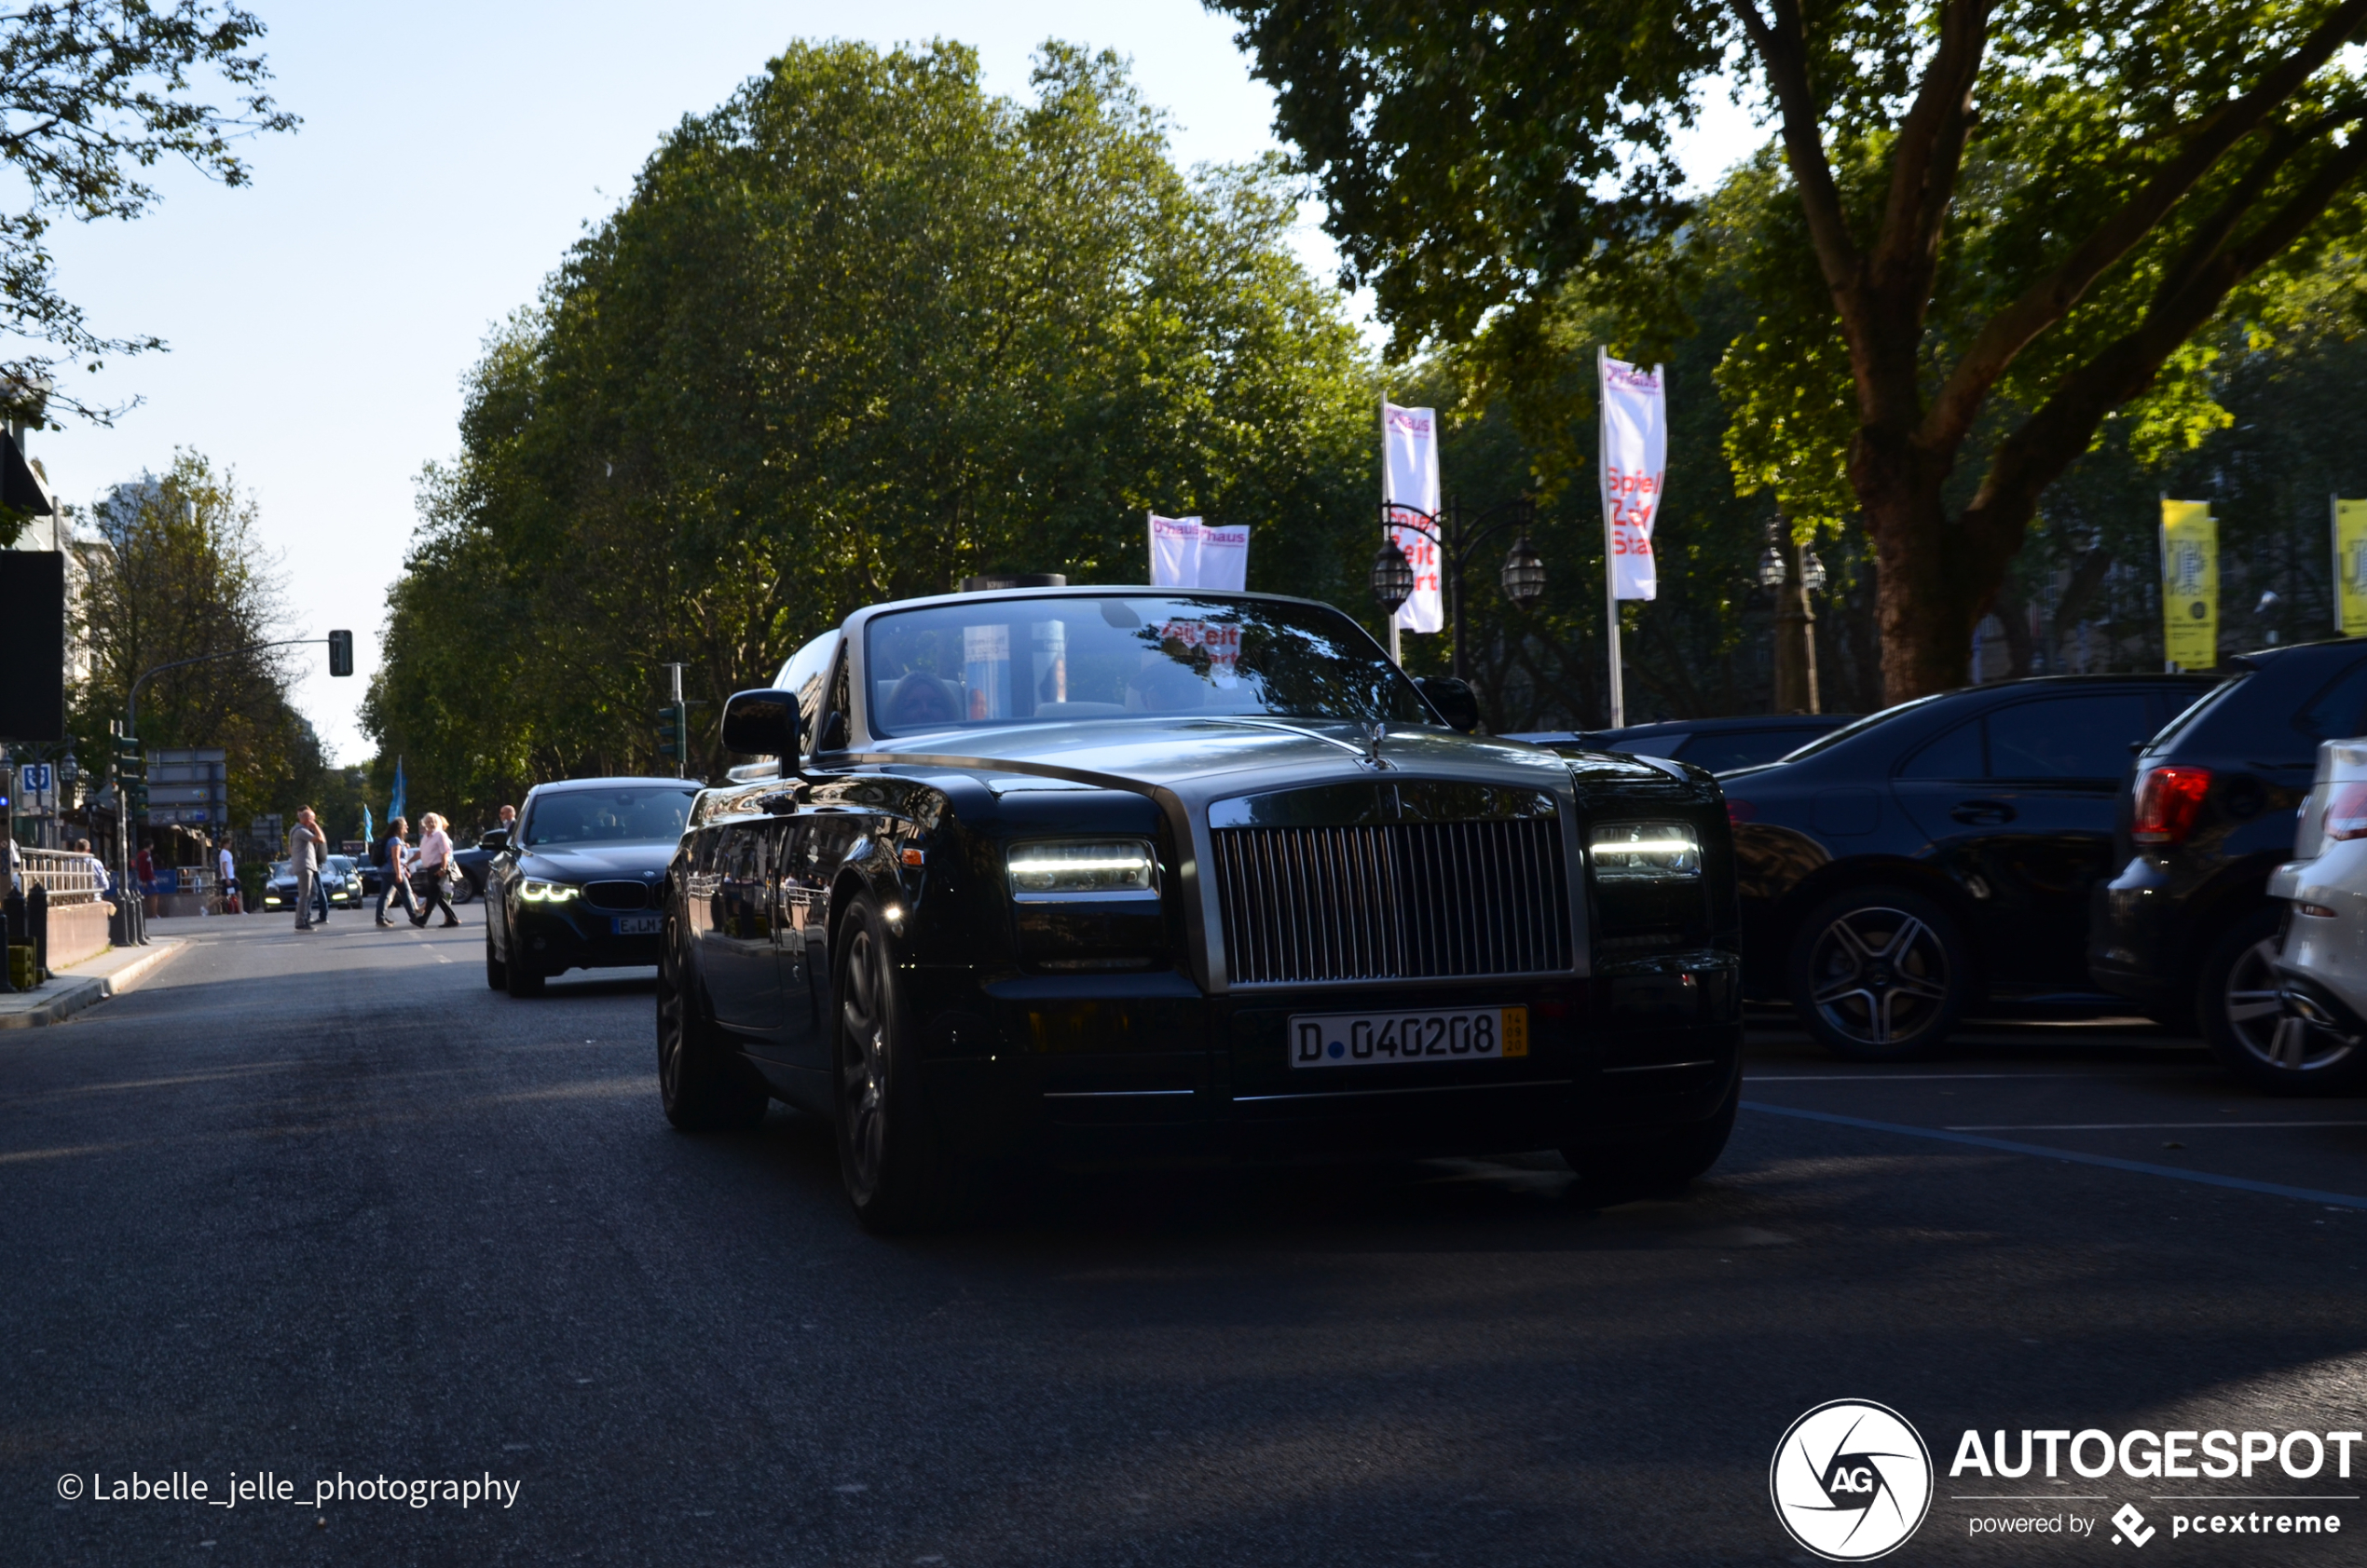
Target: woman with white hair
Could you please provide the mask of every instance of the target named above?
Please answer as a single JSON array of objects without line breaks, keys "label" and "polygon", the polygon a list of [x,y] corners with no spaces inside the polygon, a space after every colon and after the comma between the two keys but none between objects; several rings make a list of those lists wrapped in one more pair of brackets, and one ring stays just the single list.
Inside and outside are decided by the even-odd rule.
[{"label": "woman with white hair", "polygon": [[420,840],[410,864],[414,896],[417,901],[410,923],[424,927],[431,911],[440,905],[444,913],[444,927],[455,927],[460,924],[449,900],[447,879],[453,872],[451,841],[445,830],[445,818],[430,811],[420,818]]}]

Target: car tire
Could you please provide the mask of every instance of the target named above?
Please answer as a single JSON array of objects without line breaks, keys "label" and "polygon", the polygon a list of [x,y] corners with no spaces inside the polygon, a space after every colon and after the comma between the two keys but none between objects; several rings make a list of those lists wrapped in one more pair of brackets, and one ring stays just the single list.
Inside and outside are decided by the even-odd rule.
[{"label": "car tire", "polygon": [[507,987],[507,965],[498,957],[488,921],[486,937],[486,982],[489,988],[496,990],[505,990]]},{"label": "car tire", "polygon": [[2274,944],[2281,911],[2273,904],[2250,911],[2228,924],[2205,948],[2197,975],[2196,1008],[2205,1040],[2223,1066],[2261,1090],[2281,1096],[2354,1092],[2367,1070],[2367,1043],[2286,1017],[2273,964]]},{"label": "car tire", "polygon": [[448,887],[448,901],[455,907],[467,904],[474,900],[478,891],[467,874],[463,873],[451,880]]},{"label": "car tire", "polygon": [[1896,1061],[1928,1053],[1950,1036],[1976,994],[1975,957],[1955,919],[1933,898],[1904,886],[1872,885],[1846,890],[1815,906],[1799,926],[1786,964],[1787,987],[1798,1019],[1812,1036],[1839,1057],[1856,1061]]},{"label": "car tire", "polygon": [[908,1234],[939,1227],[951,1219],[944,1152],[928,1119],[918,1076],[918,1059],[893,979],[889,927],[873,897],[864,893],[850,902],[832,934],[831,948],[837,958],[833,981],[833,1107],[843,1186],[860,1224],[874,1234]]},{"label": "car tire", "polygon": [[513,954],[504,966],[506,989],[511,998],[527,999],[541,996],[546,989],[546,976],[536,969],[521,955]]},{"label": "car tire", "polygon": [[669,917],[660,954],[655,1010],[659,1083],[663,1112],[673,1127],[685,1132],[746,1131],[760,1124],[769,1109],[770,1096],[760,1081],[713,1022],[695,978],[685,962],[677,925]]},{"label": "car tire", "polygon": [[1561,1151],[1580,1178],[1580,1192],[1596,1203],[1678,1191],[1714,1168],[1730,1140],[1739,1109],[1740,1076],[1739,1071],[1719,1108],[1708,1120],[1675,1130],[1648,1144],[1577,1146]]}]

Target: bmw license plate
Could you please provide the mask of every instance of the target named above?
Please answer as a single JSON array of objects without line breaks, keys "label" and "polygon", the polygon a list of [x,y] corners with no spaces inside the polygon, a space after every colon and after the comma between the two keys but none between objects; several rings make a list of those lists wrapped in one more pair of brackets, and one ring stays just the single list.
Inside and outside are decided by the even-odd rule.
[{"label": "bmw license plate", "polygon": [[653,935],[662,934],[662,916],[655,914],[616,916],[612,919],[614,934],[618,935]]},{"label": "bmw license plate", "polygon": [[1289,1021],[1289,1054],[1293,1070],[1412,1062],[1443,1062],[1526,1057],[1528,1053],[1527,1015],[1524,1006],[1374,1014],[1293,1016]]}]

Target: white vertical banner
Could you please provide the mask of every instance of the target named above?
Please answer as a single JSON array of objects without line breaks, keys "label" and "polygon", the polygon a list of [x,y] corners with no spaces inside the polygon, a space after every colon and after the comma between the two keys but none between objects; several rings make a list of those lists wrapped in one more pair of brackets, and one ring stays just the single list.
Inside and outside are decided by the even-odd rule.
[{"label": "white vertical banner", "polygon": [[1440,508],[1439,448],[1435,410],[1427,408],[1403,408],[1383,402],[1384,503],[1392,508],[1408,508],[1427,514],[1422,527],[1390,527],[1391,538],[1412,564],[1415,579],[1414,592],[1398,610],[1394,625],[1416,633],[1435,634],[1444,629],[1440,551],[1430,530]]},{"label": "white vertical banner", "polygon": [[1201,530],[1197,586],[1207,590],[1244,591],[1250,530],[1248,525],[1211,525],[1203,524]]},{"label": "white vertical banner", "polygon": [[1149,513],[1150,584],[1160,587],[1191,587],[1198,585],[1203,538],[1201,520],[1197,517],[1168,518]]},{"label": "white vertical banner", "polygon": [[1667,426],[1662,366],[1649,370],[1611,359],[1598,350],[1601,380],[1601,484],[1613,600],[1653,600],[1656,596],[1656,564],[1651,539],[1664,484]]}]

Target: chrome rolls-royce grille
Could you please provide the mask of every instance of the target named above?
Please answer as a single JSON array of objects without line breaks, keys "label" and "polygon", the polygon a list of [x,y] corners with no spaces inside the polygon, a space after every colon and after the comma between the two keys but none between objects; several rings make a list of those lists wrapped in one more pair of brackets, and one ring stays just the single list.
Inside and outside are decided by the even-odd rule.
[{"label": "chrome rolls-royce grille", "polygon": [[1336,826],[1226,828],[1213,831],[1215,876],[1231,979],[1242,985],[1567,972],[1573,962],[1567,866],[1559,820],[1546,816],[1464,822],[1401,822]]},{"label": "chrome rolls-royce grille", "polygon": [[601,880],[585,883],[584,895],[589,903],[602,908],[615,910],[636,910],[643,908],[647,903],[649,892],[642,883],[621,880]]}]

